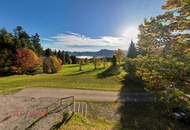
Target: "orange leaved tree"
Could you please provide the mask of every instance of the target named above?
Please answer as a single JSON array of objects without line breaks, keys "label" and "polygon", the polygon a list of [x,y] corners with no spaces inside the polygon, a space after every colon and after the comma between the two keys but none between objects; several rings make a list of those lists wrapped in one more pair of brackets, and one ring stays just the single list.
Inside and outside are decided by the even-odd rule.
[{"label": "orange leaved tree", "polygon": [[25,73],[32,72],[36,71],[37,68],[40,64],[40,59],[35,53],[35,52],[29,49],[23,48],[19,48],[21,49],[17,49],[16,52],[16,59],[15,63],[17,68],[19,69],[17,70],[22,70],[18,73]]}]

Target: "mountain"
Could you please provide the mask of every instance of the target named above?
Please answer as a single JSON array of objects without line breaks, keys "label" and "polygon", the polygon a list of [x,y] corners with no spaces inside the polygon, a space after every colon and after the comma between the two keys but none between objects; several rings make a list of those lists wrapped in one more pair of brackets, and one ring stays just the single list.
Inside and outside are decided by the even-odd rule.
[{"label": "mountain", "polygon": [[114,50],[102,49],[102,50],[94,52],[88,52],[90,51],[82,52],[68,52],[69,55],[82,56],[88,56],[95,57],[93,56],[107,57],[112,57],[114,53]]},{"label": "mountain", "polygon": [[114,53],[114,51],[112,50],[103,49],[101,50],[97,52],[96,51],[96,56],[105,57],[112,57]]}]

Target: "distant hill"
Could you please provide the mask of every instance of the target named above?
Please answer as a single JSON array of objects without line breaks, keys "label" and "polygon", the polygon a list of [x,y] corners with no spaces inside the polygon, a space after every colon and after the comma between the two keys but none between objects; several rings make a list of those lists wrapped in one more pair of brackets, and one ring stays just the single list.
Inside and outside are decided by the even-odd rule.
[{"label": "distant hill", "polygon": [[90,51],[82,52],[69,52],[68,51],[69,55],[82,56],[90,56],[95,57],[93,56],[107,57],[112,57],[114,53],[114,50],[102,49],[102,50],[94,52],[88,52]]},{"label": "distant hill", "polygon": [[114,53],[114,50],[111,50],[103,49],[101,50],[97,52],[96,51],[96,56],[105,57],[112,57]]}]

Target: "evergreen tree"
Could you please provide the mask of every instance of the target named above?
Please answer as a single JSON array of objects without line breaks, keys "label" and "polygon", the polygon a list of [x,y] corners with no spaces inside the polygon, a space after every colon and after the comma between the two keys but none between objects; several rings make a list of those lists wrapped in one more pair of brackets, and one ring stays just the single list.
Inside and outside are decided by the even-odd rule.
[{"label": "evergreen tree", "polygon": [[31,40],[34,50],[38,55],[42,55],[43,51],[43,49],[40,43],[40,35],[37,33],[31,37]]},{"label": "evergreen tree", "polygon": [[66,63],[65,56],[65,52],[63,51],[61,51],[61,56],[62,64],[65,64]]},{"label": "evergreen tree", "polygon": [[70,63],[70,58],[68,52],[66,52],[65,55],[65,63],[68,64]]},{"label": "evergreen tree", "polygon": [[45,51],[45,56],[48,57],[52,55],[53,54],[51,49],[49,48],[48,47]]},{"label": "evergreen tree", "polygon": [[17,26],[15,30],[14,29],[14,34],[15,40],[16,48],[26,48],[33,49],[32,43],[30,41],[30,36],[26,33],[28,32],[25,32],[23,28],[21,26]]},{"label": "evergreen tree", "polygon": [[135,58],[137,55],[137,51],[134,43],[132,42],[134,41],[131,41],[128,51],[127,57],[131,58]]},{"label": "evergreen tree", "polygon": [[14,58],[16,51],[15,45],[14,43],[14,39],[13,35],[6,30],[4,29],[0,29],[0,74],[5,74],[9,73],[10,69],[10,67],[14,64],[15,58]]},{"label": "evergreen tree", "polygon": [[72,64],[77,64],[77,57],[73,55],[69,57],[71,58],[72,61]]},{"label": "evergreen tree", "polygon": [[117,59],[115,55],[113,55],[112,62],[113,67],[114,66],[117,65]]}]

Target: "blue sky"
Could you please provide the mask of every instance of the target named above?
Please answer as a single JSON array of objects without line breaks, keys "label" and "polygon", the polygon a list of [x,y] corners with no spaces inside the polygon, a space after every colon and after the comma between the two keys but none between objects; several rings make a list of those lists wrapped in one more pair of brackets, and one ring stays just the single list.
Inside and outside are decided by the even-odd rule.
[{"label": "blue sky", "polygon": [[129,42],[131,40],[137,41],[136,37],[138,33],[138,25],[142,23],[144,19],[149,17],[164,13],[160,8],[164,3],[164,0],[1,0],[0,13],[0,27],[4,27],[10,30],[14,29],[18,25],[23,26],[25,30],[31,34],[38,33],[41,35],[41,41],[44,48],[49,47],[53,49],[61,49],[71,51],[93,51],[98,50],[103,48],[108,49],[115,49],[119,48],[126,49],[128,48]]}]

